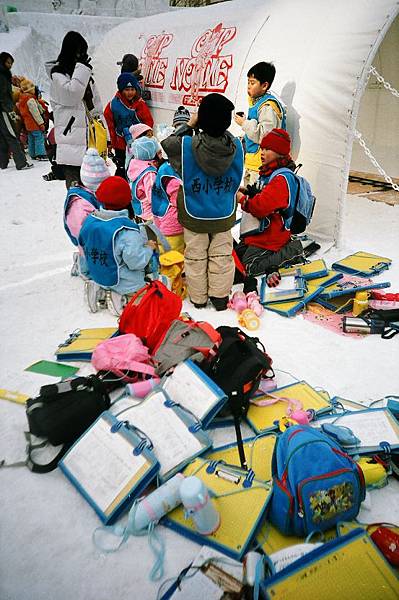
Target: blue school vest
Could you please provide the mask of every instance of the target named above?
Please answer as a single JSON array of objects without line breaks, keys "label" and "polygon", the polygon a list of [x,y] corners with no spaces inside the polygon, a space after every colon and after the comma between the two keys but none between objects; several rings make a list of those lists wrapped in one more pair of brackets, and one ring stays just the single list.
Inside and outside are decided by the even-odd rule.
[{"label": "blue school vest", "polygon": [[144,169],[138,176],[138,177],[131,181],[130,186],[131,186],[132,200],[132,205],[136,216],[141,216],[142,212],[142,208],[141,203],[137,196],[137,187],[144,175],[149,172],[157,172],[157,169],[153,166],[150,165]]},{"label": "blue school vest", "polygon": [[112,99],[111,104],[111,110],[113,114],[115,129],[117,135],[124,138],[124,128],[128,128],[132,125],[137,124],[141,122],[137,116],[136,110],[132,108],[128,108],[121,100],[120,98],[116,96]]},{"label": "blue school vest", "polygon": [[235,196],[241,182],[243,171],[243,150],[239,138],[234,138],[236,149],[235,156],[228,170],[221,175],[213,176],[206,173],[196,163],[192,149],[192,136],[184,136],[182,148],[182,176],[184,196],[184,206],[187,213],[191,218],[202,220],[220,220],[230,217],[236,211],[236,203]]},{"label": "blue school vest", "polygon": [[[249,108],[248,113],[248,120],[255,119],[259,122],[259,112],[261,108],[267,101],[271,100],[275,102],[279,108],[282,116],[281,129],[286,129],[286,115],[284,107],[281,103],[274,95],[266,93],[262,96]],[[254,154],[259,151],[260,145],[256,143],[249,139],[247,135],[244,136],[246,151],[248,153]]]},{"label": "blue school vest", "polygon": [[272,181],[277,175],[282,175],[286,180],[289,192],[289,200],[288,207],[280,211],[283,218],[285,229],[289,231],[292,220],[295,210],[295,202],[297,194],[299,182],[295,174],[289,169],[285,167],[274,170],[269,177],[262,176],[258,178],[262,189],[266,185]]},{"label": "blue school vest", "polygon": [[90,276],[98,285],[105,287],[116,286],[119,282],[119,271],[120,267],[115,256],[115,237],[118,232],[126,229],[139,232],[139,226],[126,217],[117,217],[105,220],[91,213],[87,218],[82,226],[79,241],[83,248]]},{"label": "blue school vest", "polygon": [[178,174],[168,161],[160,165],[152,191],[152,196],[151,201],[153,214],[160,218],[164,217],[168,212],[170,205],[170,201],[163,183],[164,178],[173,178],[181,182],[181,179]]},{"label": "blue school vest", "polygon": [[64,227],[66,232],[74,245],[78,247],[78,239],[73,236],[67,224],[66,219],[67,212],[69,208],[72,195],[73,196],[77,196],[91,203],[95,209],[99,209],[100,205],[95,196],[91,191],[85,188],[81,187],[71,187],[68,191],[64,205],[64,217],[63,215]]}]

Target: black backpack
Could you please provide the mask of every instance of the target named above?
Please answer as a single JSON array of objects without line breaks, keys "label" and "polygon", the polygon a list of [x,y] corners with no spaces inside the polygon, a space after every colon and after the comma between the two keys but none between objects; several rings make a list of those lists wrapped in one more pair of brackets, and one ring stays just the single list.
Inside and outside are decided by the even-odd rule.
[{"label": "black backpack", "polygon": [[[79,377],[40,387],[39,396],[27,400],[26,411],[29,428],[27,452],[28,456],[26,464],[31,471],[39,473],[48,473],[57,467],[58,462],[76,439],[92,424],[101,413],[110,407],[110,400],[107,387],[97,375],[91,375],[87,377]],[[47,464],[37,463],[32,456],[34,450],[42,447],[48,443],[54,446],[62,446],[57,455]],[[32,444],[30,439],[30,435],[44,439],[44,443]]]},{"label": "black backpack", "polygon": [[[241,434],[239,428],[239,419],[247,414],[249,406],[249,400],[258,388],[261,378],[273,377],[272,360],[267,354],[263,345],[258,338],[250,337],[237,327],[221,326],[216,329],[221,335],[222,341],[215,356],[201,363],[201,369],[225,392],[229,399],[226,410],[233,415],[235,424],[242,466],[245,461],[241,441]],[[221,412],[219,416],[224,416],[227,412]]]}]

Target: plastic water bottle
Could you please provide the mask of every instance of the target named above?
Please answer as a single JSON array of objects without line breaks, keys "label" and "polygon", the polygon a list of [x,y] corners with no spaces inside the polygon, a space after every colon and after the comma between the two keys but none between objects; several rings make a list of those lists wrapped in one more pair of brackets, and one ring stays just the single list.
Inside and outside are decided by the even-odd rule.
[{"label": "plastic water bottle", "polygon": [[134,522],[134,526],[136,530],[140,530],[146,528],[150,522],[157,522],[163,516],[178,506],[181,502],[180,491],[180,487],[185,478],[183,474],[179,473],[173,477],[153,492],[138,502],[135,508],[136,512]]},{"label": "plastic water bottle", "polygon": [[220,524],[220,514],[216,509],[209,495],[209,491],[201,480],[195,476],[189,476],[180,484],[180,494],[181,500],[186,510],[187,515],[191,518],[198,532],[203,535],[209,535],[216,531]]},{"label": "plastic water bottle", "polygon": [[161,380],[155,376],[155,377],[134,383],[127,384],[125,389],[127,394],[133,397],[139,398],[143,398],[147,396],[152,390]]},{"label": "plastic water bottle", "polygon": [[259,318],[252,309],[245,309],[240,313],[238,320],[239,325],[251,331],[258,329],[260,325],[260,321]]},{"label": "plastic water bottle", "polygon": [[366,310],[367,310],[368,306],[368,295],[367,291],[360,291],[355,294],[355,297],[353,301],[353,306],[352,313],[354,317],[356,317]]}]

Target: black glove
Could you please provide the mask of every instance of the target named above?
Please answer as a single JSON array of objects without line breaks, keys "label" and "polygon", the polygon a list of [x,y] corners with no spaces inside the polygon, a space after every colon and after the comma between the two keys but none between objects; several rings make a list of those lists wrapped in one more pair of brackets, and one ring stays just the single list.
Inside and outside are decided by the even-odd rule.
[{"label": "black glove", "polygon": [[259,189],[257,183],[253,183],[255,184],[248,184],[247,187],[246,195],[250,198],[252,198],[259,193],[260,190]]}]

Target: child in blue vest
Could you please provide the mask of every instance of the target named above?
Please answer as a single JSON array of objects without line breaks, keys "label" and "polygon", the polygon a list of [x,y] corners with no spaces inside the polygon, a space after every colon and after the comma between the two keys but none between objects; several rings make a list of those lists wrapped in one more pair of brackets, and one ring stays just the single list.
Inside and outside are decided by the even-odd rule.
[{"label": "child in blue vest", "polygon": [[[195,307],[199,308],[206,307],[208,298],[217,310],[225,310],[234,277],[234,261],[232,255],[233,240],[231,230],[235,222],[236,206],[235,196],[240,184],[243,172],[243,153],[241,142],[226,131],[230,125],[234,105],[221,94],[211,93],[203,98],[198,110],[198,115],[192,115],[188,123],[179,127],[176,132],[164,140],[162,144],[172,166],[182,178],[184,191],[178,193],[178,210],[179,222],[184,226],[185,258],[185,272],[189,295]],[[193,137],[193,133],[198,127],[200,131]]]},{"label": "child in blue vest", "polygon": [[[261,148],[262,166],[259,172],[259,180],[257,185],[249,186],[245,194],[240,191],[236,195],[243,211],[243,222],[247,215],[252,215],[258,224],[258,229],[254,229],[243,236],[235,251],[239,259],[245,267],[247,279],[244,283],[245,291],[250,291],[248,284],[253,277],[272,274],[282,267],[303,261],[303,248],[300,241],[292,238],[288,223],[284,218],[284,213],[292,204],[290,200],[296,197],[298,185],[294,172],[296,166],[290,155],[291,142],[289,134],[285,130],[276,128],[264,136],[261,142]],[[259,226],[263,220],[263,227]]]},{"label": "child in blue vest", "polygon": [[79,241],[84,250],[90,278],[102,288],[112,290],[121,295],[131,295],[145,285],[145,269],[152,257],[157,242],[148,240],[144,227],[140,227],[132,219],[134,215],[131,205],[131,196],[129,184],[122,178],[117,176],[113,176],[106,179],[99,187],[97,191],[97,198],[103,207],[90,214],[85,221],[80,232]]},{"label": "child in blue vest", "polygon": [[286,129],[286,121],[285,108],[280,99],[270,89],[275,77],[276,69],[272,63],[260,62],[250,68],[247,74],[248,80],[247,90],[249,99],[249,107],[247,119],[237,113],[234,118],[235,122],[243,128],[245,134],[244,139],[246,153],[245,158],[245,184],[253,184],[257,179],[261,161],[260,142],[268,132],[275,128]]},{"label": "child in blue vest", "polygon": [[141,88],[139,83],[132,73],[123,72],[119,76],[117,81],[118,91],[110,103],[108,103],[104,111],[104,116],[106,120],[111,140],[111,145],[115,153],[115,159],[117,166],[116,175],[126,178],[125,167],[125,159],[126,143],[124,130],[128,130],[131,125],[140,123],[144,123],[150,127],[153,127],[153,119],[149,109],[145,102],[141,97]]},{"label": "child in blue vest", "polygon": [[144,221],[152,220],[153,216],[151,203],[152,191],[156,177],[161,148],[156,138],[143,136],[136,139],[132,142],[131,149],[133,157],[130,161],[127,174],[131,187],[131,199],[135,215]]},{"label": "child in blue vest", "polygon": [[103,181],[110,176],[108,169],[102,157],[100,157],[96,149],[91,148],[86,151],[80,170],[80,181],[69,188],[64,205],[64,227],[73,244],[78,247],[78,252],[73,254],[74,263],[70,274],[76,276],[80,274],[86,276],[88,275],[85,257],[82,249],[78,241],[81,228],[88,215],[100,207],[95,194],[96,190]]}]

